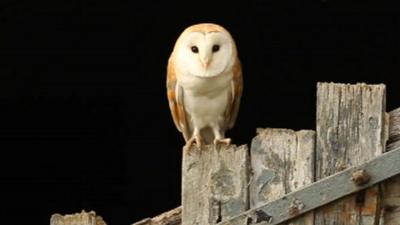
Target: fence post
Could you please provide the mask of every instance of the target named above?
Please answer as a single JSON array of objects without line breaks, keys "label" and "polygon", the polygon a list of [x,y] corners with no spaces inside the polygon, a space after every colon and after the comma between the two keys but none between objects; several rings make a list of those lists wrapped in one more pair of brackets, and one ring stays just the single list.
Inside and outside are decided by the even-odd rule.
[{"label": "fence post", "polygon": [[[384,212],[382,220],[384,225],[398,225],[400,216],[400,175],[394,177],[383,183],[383,204]],[[399,109],[394,110],[389,113],[390,117],[389,136],[389,143],[386,150],[389,151],[396,148],[400,146],[400,107]]]},{"label": "fence post", "polygon": [[[317,180],[333,174],[348,167],[357,165],[375,157],[384,152],[387,134],[386,130],[388,125],[385,122],[385,85],[372,85],[360,84],[352,85],[328,83],[318,83],[317,94],[317,119],[316,142],[316,176]],[[346,197],[315,211],[315,225],[332,225],[336,224],[345,225],[352,225],[356,224],[367,225],[375,225],[379,224],[380,212],[380,193],[379,188],[375,186],[357,194]]]},{"label": "fence post", "polygon": [[[251,156],[251,164],[253,175],[250,179],[250,208],[254,208],[266,203],[277,199],[290,192],[300,189],[300,188],[313,182],[314,178],[314,154],[315,132],[310,130],[304,130],[296,132],[288,129],[263,129],[252,141],[250,154]],[[291,225],[313,225],[313,212],[312,212],[290,222]],[[253,222],[259,222],[254,219]]]},{"label": "fence post", "polygon": [[[182,171],[182,225],[210,225],[215,224],[234,216],[248,209],[248,178],[249,158],[248,149],[245,145],[237,147],[233,145],[228,146],[222,145],[207,145],[200,148],[193,146],[189,148],[184,148],[183,154]],[[247,224],[241,221],[237,224]]]},{"label": "fence post", "polygon": [[50,221],[50,225],[102,225],[107,225],[104,221],[101,216],[96,215],[95,211],[85,212],[83,209],[81,213],[78,213],[72,214],[61,216],[63,215],[57,214],[53,214],[51,217]]}]

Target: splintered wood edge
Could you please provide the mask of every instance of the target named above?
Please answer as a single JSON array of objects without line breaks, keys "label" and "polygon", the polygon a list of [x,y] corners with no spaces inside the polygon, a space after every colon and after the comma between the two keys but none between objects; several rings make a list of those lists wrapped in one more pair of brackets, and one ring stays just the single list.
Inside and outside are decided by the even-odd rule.
[{"label": "splintered wood edge", "polygon": [[177,225],[181,224],[181,215],[182,209],[180,205],[179,207],[163,213],[155,217],[151,218],[147,218],[132,224],[133,225]]},{"label": "splintered wood edge", "polygon": [[96,224],[97,225],[107,225],[106,223],[101,216],[97,215],[96,216],[96,212],[92,211],[87,212],[83,209],[81,213],[69,214],[63,215],[56,213],[52,215],[50,221],[50,225],[70,225],[76,224],[76,221],[81,221],[82,225],[90,225],[84,222],[86,221],[95,220]]}]

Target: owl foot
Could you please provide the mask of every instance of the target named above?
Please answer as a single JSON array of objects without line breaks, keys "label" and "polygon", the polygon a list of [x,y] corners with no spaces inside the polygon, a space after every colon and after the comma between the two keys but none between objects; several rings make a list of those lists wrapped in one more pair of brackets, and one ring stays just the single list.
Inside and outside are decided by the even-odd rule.
[{"label": "owl foot", "polygon": [[213,141],[215,145],[219,144],[220,143],[227,144],[225,145],[230,145],[231,143],[231,138],[225,138],[217,139],[217,138],[213,140],[215,141]]},{"label": "owl foot", "polygon": [[192,137],[186,142],[186,146],[189,147],[193,144],[196,143],[197,147],[201,147],[202,143],[201,137],[198,135],[196,135]]}]

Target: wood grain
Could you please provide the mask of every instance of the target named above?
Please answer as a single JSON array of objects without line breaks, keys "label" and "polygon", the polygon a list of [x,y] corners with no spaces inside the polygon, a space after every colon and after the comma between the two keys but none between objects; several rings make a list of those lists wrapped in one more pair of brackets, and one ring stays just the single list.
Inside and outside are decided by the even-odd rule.
[{"label": "wood grain", "polygon": [[[318,83],[317,96],[316,161],[316,180],[320,179],[331,175],[348,167],[358,165],[371,159],[384,152],[386,143],[387,127],[385,116],[385,85],[374,85],[358,84],[354,85],[329,83]],[[373,187],[357,194],[346,197],[315,211],[315,225],[352,225],[356,224],[369,225],[378,225],[380,216],[380,193],[378,187]]]},{"label": "wood grain", "polygon": [[[400,224],[399,220],[400,216],[400,174],[394,177],[383,183],[382,188],[383,186],[383,207],[384,211],[383,214],[382,221],[384,225],[398,225]],[[389,113],[390,119],[389,118],[390,123],[389,128],[389,139],[386,151],[392,150],[400,146],[400,108],[397,108]]]},{"label": "wood grain", "polygon": [[181,207],[177,207],[177,208],[171,210],[163,213],[155,217],[151,218],[147,218],[132,224],[133,225],[180,225],[181,223],[181,211],[182,211]]},{"label": "wood grain", "polygon": [[[400,188],[398,185],[400,181],[388,187],[390,187],[385,194],[384,203],[386,207],[384,217],[381,218],[381,223],[385,225],[398,225],[397,222],[398,218],[400,218],[398,214],[399,213],[400,197],[399,193]],[[133,224],[134,225],[181,225],[181,206],[174,209],[166,212],[153,218],[147,218]],[[400,147],[400,140],[395,140],[393,137],[400,134],[400,130],[396,130],[390,129],[390,137],[388,142],[387,149],[389,151],[397,147]],[[261,146],[263,139],[265,142],[269,135],[264,136],[265,132],[262,136],[259,135],[253,139],[252,150],[250,151],[254,151],[254,148],[258,148],[257,145]],[[389,113],[391,118],[390,123],[390,127],[400,125],[400,120],[393,119],[393,116],[400,116],[400,114],[394,114],[393,111]],[[283,129],[267,129],[276,132],[280,131],[286,133],[290,133],[295,131]],[[301,133],[306,134],[312,131],[299,131],[301,132],[296,132],[297,134]],[[259,129],[257,133],[261,134],[266,130],[264,129]],[[391,178],[389,184],[392,184],[396,180],[393,178]],[[330,188],[331,184],[325,188],[321,188],[324,190]],[[254,184],[251,184],[252,188],[249,189],[254,189]],[[311,204],[307,203],[306,208]],[[253,197],[254,199],[254,194],[250,193]],[[251,209],[255,209],[253,206]],[[387,221],[384,224],[383,221]],[[334,191],[332,189],[332,194]],[[254,183],[254,180],[251,181]]]},{"label": "wood grain", "polygon": [[80,213],[70,214],[62,216],[63,215],[57,214],[53,214],[51,217],[50,221],[50,225],[107,225],[101,216],[96,215],[95,211],[85,212],[84,210]]},{"label": "wood grain", "polygon": [[[222,145],[217,146],[213,145],[207,145],[200,148],[193,146],[189,148],[185,148],[183,152],[182,173],[182,225],[198,225],[215,224],[234,216],[248,209],[248,174],[249,156],[248,149],[245,145],[237,147],[233,145],[228,146]],[[240,220],[238,224],[243,224]]]},{"label": "wood grain", "polygon": [[[277,199],[288,193],[295,191],[308,184],[312,183],[314,179],[314,153],[315,131],[305,130],[296,132],[288,129],[265,129],[263,130],[258,130],[259,134],[252,141],[250,154],[251,156],[251,166],[253,173],[250,184],[250,208],[254,208],[262,205],[266,203]],[[298,219],[290,222],[294,225],[311,225],[313,221],[313,214],[311,212]],[[257,222],[257,218],[253,218],[253,221]]]}]

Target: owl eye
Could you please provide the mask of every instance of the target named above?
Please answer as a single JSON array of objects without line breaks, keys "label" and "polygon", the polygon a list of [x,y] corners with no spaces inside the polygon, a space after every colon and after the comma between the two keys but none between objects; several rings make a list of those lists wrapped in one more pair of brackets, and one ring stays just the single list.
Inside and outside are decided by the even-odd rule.
[{"label": "owl eye", "polygon": [[212,50],[212,52],[216,52],[219,51],[220,47],[219,45],[213,45]]},{"label": "owl eye", "polygon": [[192,45],[191,50],[193,53],[198,53],[199,51],[199,50],[197,46],[193,46]]}]

